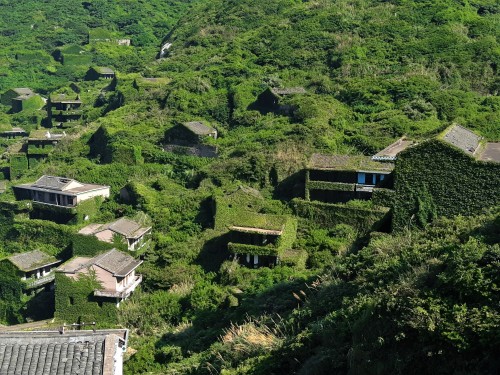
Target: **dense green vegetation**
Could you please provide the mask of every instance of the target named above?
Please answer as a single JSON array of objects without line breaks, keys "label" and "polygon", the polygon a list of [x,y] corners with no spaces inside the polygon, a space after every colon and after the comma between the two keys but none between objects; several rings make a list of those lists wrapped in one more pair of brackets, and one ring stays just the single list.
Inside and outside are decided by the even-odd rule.
[{"label": "dense green vegetation", "polygon": [[[376,189],[372,202],[354,201],[340,205],[304,201],[304,165],[311,152],[372,154],[404,134],[419,141],[434,136],[454,121],[475,130],[488,140],[500,140],[500,76],[500,3],[496,0],[453,1],[296,0],[173,0],[169,1],[51,0],[41,2],[0,0],[0,95],[13,87],[29,87],[40,94],[61,93],[83,100],[82,119],[65,127],[66,137],[45,149],[30,147],[20,139],[1,139],[3,177],[12,179],[0,197],[0,258],[37,248],[66,260],[73,255],[93,255],[109,246],[76,234],[81,226],[145,212],[153,222],[152,243],[139,270],[144,277],[140,291],[116,309],[87,300],[96,281],[89,277],[75,282],[58,278],[63,298],[55,302],[56,319],[97,320],[100,326],[120,325],[131,329],[130,346],[136,351],[124,365],[127,374],[221,374],[441,373],[494,374],[500,367],[499,265],[500,215],[498,208],[484,209],[497,204],[498,188],[495,184],[476,186],[473,177],[464,184],[456,170],[472,176],[486,167],[453,149],[436,148],[408,150],[409,162],[398,167],[408,175],[396,189],[405,199],[397,202],[392,190]],[[101,204],[88,203],[65,225],[32,218],[54,219],[55,211],[41,215],[36,204],[15,203],[11,185],[33,181],[43,174],[58,175],[111,186],[111,198]],[[229,258],[227,227],[237,222],[273,228],[289,224],[294,235],[286,238],[282,264],[274,268],[247,269]],[[202,141],[218,148],[219,158],[201,158],[162,151],[171,128],[184,121],[204,121],[217,129],[220,138]],[[36,298],[25,296],[11,269],[0,261],[0,324],[13,324],[35,318]],[[0,131],[15,126],[45,132],[49,126],[46,109],[29,108],[13,115],[8,105],[0,105]],[[283,96],[277,106],[261,102],[258,96],[269,87],[304,88],[306,92]],[[116,80],[83,81],[88,67],[109,66],[117,72]],[[460,191],[464,199],[455,203],[441,193],[435,179]],[[383,223],[393,206],[399,231],[390,234],[373,231],[389,229]],[[171,43],[163,58],[156,59],[164,43]],[[423,166],[439,170],[441,174],[422,173]],[[29,158],[30,151],[43,152],[43,158]],[[438,218],[459,214],[476,214],[472,217]],[[118,44],[121,39],[131,39],[131,46]]]}]

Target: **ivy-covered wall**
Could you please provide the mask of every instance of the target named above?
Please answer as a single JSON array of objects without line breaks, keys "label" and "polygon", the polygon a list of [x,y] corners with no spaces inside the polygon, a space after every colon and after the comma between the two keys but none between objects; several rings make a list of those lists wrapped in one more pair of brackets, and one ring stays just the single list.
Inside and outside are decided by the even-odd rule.
[{"label": "ivy-covered wall", "polygon": [[61,273],[56,273],[55,280],[55,318],[68,324],[86,322],[96,322],[97,326],[104,327],[115,326],[117,319],[117,309],[115,303],[111,300],[98,299],[93,296],[94,290],[100,287],[99,282],[91,275],[83,275],[77,280],[73,280]]},{"label": "ivy-covered wall", "polygon": [[13,154],[10,158],[10,180],[14,180],[22,176],[28,169],[28,160],[26,154]]},{"label": "ivy-covered wall", "polygon": [[500,164],[496,163],[479,161],[467,155],[460,150],[438,139],[434,139],[408,149],[399,155],[396,162],[395,175],[395,197],[393,229],[401,229],[411,224],[424,225],[437,216],[471,215],[489,207],[500,204]]},{"label": "ivy-covered wall", "polygon": [[301,217],[313,221],[317,224],[327,227],[332,227],[339,224],[347,224],[352,226],[362,233],[378,230],[389,220],[390,212],[390,208],[375,206],[371,208],[358,207],[354,207],[347,204],[333,204],[318,202],[311,202],[296,198],[292,202],[293,207],[296,214]]}]

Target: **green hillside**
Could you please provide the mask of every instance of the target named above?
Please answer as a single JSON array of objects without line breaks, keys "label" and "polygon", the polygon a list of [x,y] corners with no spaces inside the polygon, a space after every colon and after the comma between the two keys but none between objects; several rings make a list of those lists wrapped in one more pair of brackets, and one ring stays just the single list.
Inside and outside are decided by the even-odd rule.
[{"label": "green hillside", "polygon": [[[92,0],[0,1],[0,95],[14,88],[29,88],[46,99],[64,99],[79,103],[77,108],[51,109],[52,103],[14,113],[7,101],[0,105],[0,130],[9,132],[20,126],[29,136],[2,135],[0,163],[0,323],[8,325],[52,317],[59,304],[50,293],[27,295],[11,264],[3,261],[10,255],[37,249],[66,261],[74,255],[92,256],[112,246],[77,233],[84,225],[108,223],[124,216],[142,218],[153,226],[149,247],[130,255],[145,260],[137,271],[144,276],[139,290],[116,309],[114,303],[99,304],[88,297],[96,287],[93,278],[63,283],[67,301],[75,291],[84,307],[71,305],[71,318],[92,318],[101,327],[125,327],[131,329],[124,374],[299,374],[497,374],[500,369],[500,316],[499,312],[500,214],[493,174],[497,169],[453,146],[443,150],[441,141],[422,143],[455,123],[476,132],[482,148],[486,141],[500,141],[500,0],[455,1],[405,0],[212,0]],[[387,185],[378,186],[371,200],[354,199],[336,204],[309,200],[304,188],[355,191],[357,181],[310,181],[304,170],[312,153],[351,155],[360,163],[403,136],[423,146],[395,165],[405,171],[396,195],[391,169],[386,167]],[[111,186],[110,199],[88,201],[66,224],[55,208],[39,215],[36,204],[17,200],[12,186],[35,181],[44,174]],[[115,78],[86,81],[89,67],[106,67]],[[48,120],[50,111],[79,117],[62,127]],[[49,131],[62,137],[44,147],[37,144]],[[256,267],[270,255],[280,254],[271,267]],[[488,181],[489,194],[483,194],[477,180]],[[361,169],[364,179],[379,163],[370,161],[368,170]],[[398,210],[396,230],[391,227],[392,210]],[[55,324],[63,324],[65,311],[58,311]],[[446,169],[436,176],[426,168]],[[445,154],[446,164],[434,157]]]}]

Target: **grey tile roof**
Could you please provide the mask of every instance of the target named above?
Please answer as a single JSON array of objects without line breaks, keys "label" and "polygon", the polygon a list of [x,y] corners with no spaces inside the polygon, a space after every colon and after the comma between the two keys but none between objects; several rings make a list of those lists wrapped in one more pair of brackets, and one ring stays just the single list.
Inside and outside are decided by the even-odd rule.
[{"label": "grey tile roof", "polygon": [[13,255],[8,258],[10,262],[14,264],[19,270],[26,272],[30,271],[46,266],[54,264],[60,262],[56,258],[43,252],[38,250],[31,251],[19,254]]},{"label": "grey tile roof", "polygon": [[208,126],[201,122],[197,121],[191,121],[193,122],[189,122],[183,123],[183,127],[184,126],[188,129],[195,134],[200,135],[207,135],[212,134],[215,130],[211,127]]},{"label": "grey tile roof", "polygon": [[151,229],[152,227],[142,226],[137,222],[127,218],[123,217],[111,223],[107,224],[91,224],[81,229],[78,233],[86,235],[94,235],[101,232],[105,230],[110,230],[123,236],[127,238],[137,238],[141,236]]},{"label": "grey tile roof", "polygon": [[0,375],[52,375],[56,374],[67,375],[113,375],[117,374],[113,356],[122,349],[126,345],[128,330],[110,330],[108,331],[68,331],[62,334],[58,331],[20,332],[0,332]]},{"label": "grey tile roof", "polygon": [[139,237],[148,231],[152,227],[143,227],[138,223],[134,221],[124,217],[123,217],[108,225],[109,229],[124,236],[128,238],[135,238]]},{"label": "grey tile roof", "polygon": [[98,266],[110,272],[115,276],[119,277],[123,277],[139,266],[142,262],[141,260],[137,260],[129,255],[115,249],[112,249],[107,252],[97,256],[92,259],[89,263],[89,265],[93,264]]},{"label": "grey tile roof", "polygon": [[442,137],[444,141],[460,149],[469,155],[473,155],[476,151],[482,138],[470,130],[459,125],[454,125],[447,129]]},{"label": "grey tile roof", "polygon": [[72,182],[76,181],[75,180],[68,178],[53,176],[44,175],[38,179],[32,186],[46,189],[62,191]]}]

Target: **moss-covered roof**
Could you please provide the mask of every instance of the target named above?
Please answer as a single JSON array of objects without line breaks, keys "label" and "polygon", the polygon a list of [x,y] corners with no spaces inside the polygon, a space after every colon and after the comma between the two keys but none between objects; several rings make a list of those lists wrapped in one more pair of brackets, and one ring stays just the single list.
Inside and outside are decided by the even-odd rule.
[{"label": "moss-covered roof", "polygon": [[372,160],[370,157],[359,155],[352,156],[348,155],[328,155],[315,153],[311,157],[308,166],[309,169],[329,170],[358,171],[367,171],[390,172],[394,169],[394,165],[391,163],[384,163]]}]

